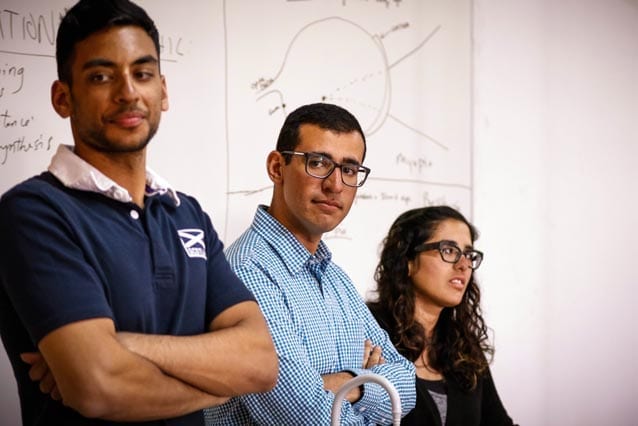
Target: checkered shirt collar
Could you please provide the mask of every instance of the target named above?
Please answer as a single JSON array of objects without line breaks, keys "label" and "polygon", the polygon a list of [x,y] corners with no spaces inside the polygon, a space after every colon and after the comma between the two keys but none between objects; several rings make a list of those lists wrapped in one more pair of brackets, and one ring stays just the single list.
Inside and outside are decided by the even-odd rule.
[{"label": "checkered shirt collar", "polygon": [[286,266],[290,274],[297,274],[301,270],[315,264],[323,273],[331,260],[332,255],[326,244],[321,240],[314,255],[310,253],[307,249],[293,234],[271,215],[267,212],[268,206],[259,204],[252,227],[268,243],[282,260]]}]

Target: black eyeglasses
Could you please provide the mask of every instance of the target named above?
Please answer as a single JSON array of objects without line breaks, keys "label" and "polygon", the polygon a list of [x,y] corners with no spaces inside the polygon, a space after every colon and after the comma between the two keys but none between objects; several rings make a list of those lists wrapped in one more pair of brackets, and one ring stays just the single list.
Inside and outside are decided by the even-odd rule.
[{"label": "black eyeglasses", "polygon": [[301,156],[305,157],[305,170],[307,174],[313,177],[321,179],[326,179],[332,174],[336,167],[339,167],[341,171],[341,179],[344,184],[351,187],[361,187],[365,182],[371,169],[355,163],[338,163],[328,157],[318,153],[310,152],[286,151],[281,151],[281,154]]},{"label": "black eyeglasses", "polygon": [[438,250],[443,261],[452,264],[457,263],[460,259],[463,256],[470,261],[470,268],[474,270],[479,267],[483,259],[483,252],[474,249],[463,251],[459,248],[457,244],[452,241],[447,240],[443,240],[438,242],[420,244],[414,248],[415,252],[417,253],[430,250]]}]

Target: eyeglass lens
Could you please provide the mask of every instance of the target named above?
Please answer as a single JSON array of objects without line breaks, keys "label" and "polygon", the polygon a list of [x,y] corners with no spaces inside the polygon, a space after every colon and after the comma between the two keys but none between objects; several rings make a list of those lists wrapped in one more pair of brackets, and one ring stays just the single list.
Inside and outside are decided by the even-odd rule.
[{"label": "eyeglass lens", "polygon": [[[312,176],[319,178],[326,178],[332,173],[337,165],[335,161],[321,155],[309,153],[310,154],[306,154],[306,172]],[[355,164],[340,164],[341,173],[341,177],[344,184],[351,186],[358,186],[362,184],[366,177],[366,171],[361,169]]]},{"label": "eyeglass lens", "polygon": [[466,257],[470,261],[470,265],[472,269],[477,269],[483,259],[479,252],[472,250],[462,252],[459,247],[451,244],[441,244],[440,248],[440,252],[443,260],[450,263],[455,263],[459,261],[462,255]]}]

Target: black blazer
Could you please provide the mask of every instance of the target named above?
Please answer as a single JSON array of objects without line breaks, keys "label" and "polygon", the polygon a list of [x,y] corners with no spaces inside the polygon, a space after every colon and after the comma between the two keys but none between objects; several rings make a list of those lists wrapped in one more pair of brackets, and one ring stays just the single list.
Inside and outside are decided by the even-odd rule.
[{"label": "black blazer", "polygon": [[[479,381],[475,389],[469,393],[460,389],[457,383],[449,379],[445,379],[447,387],[447,409],[446,426],[514,426],[513,421],[508,415],[500,400],[489,370]],[[442,426],[437,406],[422,381],[417,378],[416,388],[417,394],[416,406],[402,420],[401,425],[413,426],[422,425],[431,425]]]},{"label": "black blazer", "polygon": [[[444,378],[447,389],[447,409],[446,424],[442,425],[437,406],[426,388],[426,384],[417,377],[416,384],[417,401],[413,410],[403,417],[400,425],[411,426],[429,425],[442,426],[514,426],[513,422],[507,413],[498,395],[489,368],[478,381],[476,388],[470,392],[463,391],[452,378]],[[388,319],[375,305],[369,305],[371,311],[381,326],[393,337],[389,331]]]}]

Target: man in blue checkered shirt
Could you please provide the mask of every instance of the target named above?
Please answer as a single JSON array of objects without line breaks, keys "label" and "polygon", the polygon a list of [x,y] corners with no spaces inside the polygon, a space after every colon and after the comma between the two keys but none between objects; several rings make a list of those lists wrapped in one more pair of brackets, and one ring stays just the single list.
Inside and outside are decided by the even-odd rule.
[{"label": "man in blue checkered shirt", "polygon": [[[362,165],[366,149],[364,134],[356,118],[346,110],[335,105],[320,103],[300,107],[287,117],[279,135],[276,149],[267,157],[267,172],[274,185],[271,205],[258,207],[251,227],[227,249],[226,254],[234,270],[256,297],[267,320],[279,357],[279,377],[273,391],[234,398],[224,405],[205,410],[207,424],[256,424],[279,425],[305,424],[320,425],[330,423],[332,403],[339,388],[354,376],[375,373],[387,378],[398,390],[404,415],[415,405],[415,372],[412,364],[397,353],[387,335],[377,324],[351,281],[342,269],[331,261],[331,253],[322,239],[323,234],[335,228],[348,213],[359,187],[364,184],[370,170]],[[388,424],[392,422],[392,409],[389,395],[380,385],[367,383],[348,392],[342,403],[340,417],[343,424]]]}]

